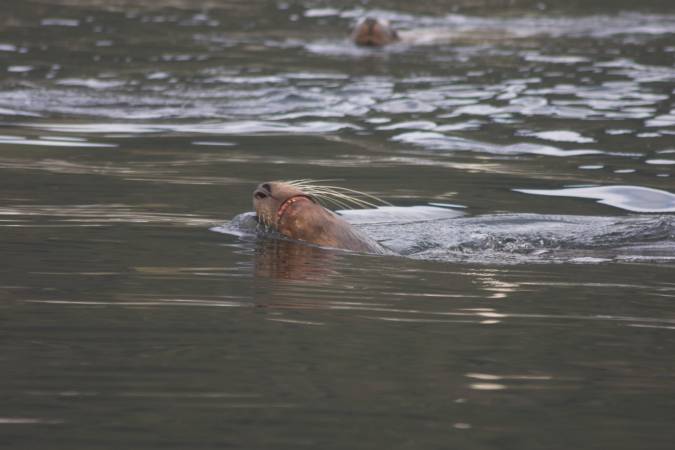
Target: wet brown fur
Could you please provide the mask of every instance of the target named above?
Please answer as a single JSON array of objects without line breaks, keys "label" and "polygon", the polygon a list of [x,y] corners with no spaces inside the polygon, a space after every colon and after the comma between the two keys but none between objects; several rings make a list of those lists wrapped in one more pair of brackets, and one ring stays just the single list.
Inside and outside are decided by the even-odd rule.
[{"label": "wet brown fur", "polygon": [[356,25],[351,36],[353,42],[358,45],[363,46],[379,47],[396,42],[400,39],[398,33],[391,27],[387,21],[380,20],[372,18],[365,18]]}]

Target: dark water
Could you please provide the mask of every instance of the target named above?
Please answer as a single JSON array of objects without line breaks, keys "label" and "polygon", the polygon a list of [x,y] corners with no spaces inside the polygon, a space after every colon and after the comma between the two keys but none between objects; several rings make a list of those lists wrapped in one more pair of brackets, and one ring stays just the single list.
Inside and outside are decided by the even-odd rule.
[{"label": "dark water", "polygon": [[[0,17],[0,331],[0,447],[16,449],[205,448],[254,448],[671,449],[675,438],[675,239],[673,234],[675,146],[675,9],[671,2],[571,2],[561,5],[522,1],[508,2],[329,2],[45,1],[4,0]],[[251,191],[260,181],[298,178],[333,179],[332,183],[372,193],[399,207],[393,210],[348,213],[353,221],[401,255],[357,255],[247,234],[220,233],[233,217],[251,210]],[[384,50],[360,50],[347,43],[349,27],[364,13],[384,17],[419,39]]]}]

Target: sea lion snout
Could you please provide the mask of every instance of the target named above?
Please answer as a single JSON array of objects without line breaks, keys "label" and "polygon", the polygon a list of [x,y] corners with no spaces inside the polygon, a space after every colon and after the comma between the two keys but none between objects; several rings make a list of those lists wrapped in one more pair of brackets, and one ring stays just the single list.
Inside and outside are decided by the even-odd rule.
[{"label": "sea lion snout", "polygon": [[254,191],[253,196],[256,199],[260,200],[264,199],[272,194],[272,189],[270,184],[268,183],[263,183],[259,185],[258,185]]},{"label": "sea lion snout", "polygon": [[276,223],[278,212],[282,205],[290,198],[300,195],[305,195],[302,190],[287,183],[276,181],[269,181],[260,184],[254,189],[252,197],[254,207],[258,216],[259,220],[268,225]]},{"label": "sea lion snout", "polygon": [[374,27],[379,25],[379,23],[377,19],[371,17],[367,17],[361,21],[361,26],[364,28],[368,30],[368,32],[372,34],[373,32]]}]

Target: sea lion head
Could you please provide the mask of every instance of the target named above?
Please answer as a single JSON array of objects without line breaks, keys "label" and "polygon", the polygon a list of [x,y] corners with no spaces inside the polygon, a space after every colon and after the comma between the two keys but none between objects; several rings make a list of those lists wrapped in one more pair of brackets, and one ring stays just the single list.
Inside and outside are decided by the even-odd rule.
[{"label": "sea lion head", "polygon": [[367,253],[383,253],[384,251],[380,245],[355,230],[352,226],[339,216],[321,205],[312,193],[313,188],[318,196],[325,198],[326,191],[319,191],[316,186],[312,186],[301,182],[296,184],[292,182],[274,181],[262,183],[256,187],[253,193],[253,203],[259,222],[268,228],[276,231],[289,238],[325,247],[329,247]]},{"label": "sea lion head", "polygon": [[321,206],[316,199],[299,188],[291,184],[280,181],[264,182],[256,187],[253,193],[253,204],[260,223],[290,238],[304,241],[321,245],[324,240],[321,235],[324,231],[323,223],[335,215]]},{"label": "sea lion head", "polygon": [[375,19],[370,17],[366,17],[358,22],[353,31],[351,37],[355,44],[362,46],[380,47],[398,41],[400,36],[391,26],[387,20]]}]

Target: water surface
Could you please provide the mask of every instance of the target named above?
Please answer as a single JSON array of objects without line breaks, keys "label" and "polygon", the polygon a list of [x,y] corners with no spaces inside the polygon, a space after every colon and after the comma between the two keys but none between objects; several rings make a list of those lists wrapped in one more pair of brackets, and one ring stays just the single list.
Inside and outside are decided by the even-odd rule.
[{"label": "water surface", "polygon": [[[669,2],[599,2],[570,7],[515,1],[513,6],[398,2],[225,2],[5,1],[0,24],[0,269],[0,306],[2,310],[0,440],[11,449],[208,448],[464,448],[468,449],[671,448],[674,436],[675,271],[673,234],[675,145],[675,11]],[[397,251],[387,256],[357,255],[246,233],[218,233],[236,216],[251,211],[251,192],[262,180],[320,178],[382,197],[398,210],[346,213],[353,222]],[[351,24],[365,13],[385,17],[404,30],[420,30],[416,43],[379,50],[354,48],[346,39]]]}]

